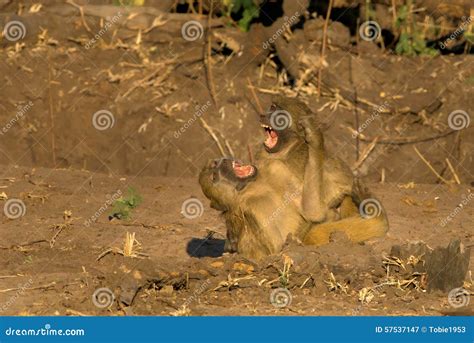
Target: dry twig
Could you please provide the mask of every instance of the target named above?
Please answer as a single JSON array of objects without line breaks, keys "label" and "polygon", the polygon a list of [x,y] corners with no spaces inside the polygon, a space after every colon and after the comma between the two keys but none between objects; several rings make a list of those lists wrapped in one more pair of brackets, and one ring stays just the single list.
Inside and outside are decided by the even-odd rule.
[{"label": "dry twig", "polygon": [[448,181],[439,174],[432,166],[429,162],[419,151],[415,146],[414,149],[417,154],[421,159],[436,176],[443,182],[447,184],[451,183]]},{"label": "dry twig", "polygon": [[455,171],[455,170],[448,158],[446,158],[446,161],[449,168],[457,184],[461,184],[461,183],[460,179]]},{"label": "dry twig", "polygon": [[212,129],[203,118],[199,117],[200,121],[204,129],[208,132],[211,137],[216,143],[223,157],[227,156],[226,155],[225,151],[222,145],[218,139],[216,135]]},{"label": "dry twig", "polygon": [[92,30],[90,28],[87,23],[85,19],[83,7],[79,5],[78,5],[72,0],[67,0],[66,3],[71,5],[75,7],[79,10],[81,18],[82,23],[85,29],[91,34],[93,34]]},{"label": "dry twig", "polygon": [[214,0],[211,0],[210,9],[208,16],[208,26],[206,36],[207,34],[207,45],[206,50],[207,52],[205,60],[205,66],[207,73],[207,78],[209,91],[214,104],[217,106],[217,100],[215,91],[215,87],[213,81],[212,69],[211,64],[212,64],[211,57],[212,44],[211,33],[211,27],[210,22],[213,14],[213,10]]},{"label": "dry twig", "polygon": [[330,0],[329,3],[328,7],[325,21],[323,29],[323,33],[320,58],[320,63],[318,71],[318,96],[322,95],[321,94],[322,72],[323,61],[325,60],[325,52],[327,40],[327,33],[328,25],[332,8],[333,2],[333,0]]}]

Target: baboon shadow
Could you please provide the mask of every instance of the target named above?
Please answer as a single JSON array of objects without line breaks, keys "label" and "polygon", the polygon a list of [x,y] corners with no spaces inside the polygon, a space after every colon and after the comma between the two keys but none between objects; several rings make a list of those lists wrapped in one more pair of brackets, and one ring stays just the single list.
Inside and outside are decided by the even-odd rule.
[{"label": "baboon shadow", "polygon": [[224,252],[224,247],[225,241],[224,239],[208,238],[193,238],[188,242],[186,252],[192,257],[199,257],[197,258],[206,257],[220,257]]}]

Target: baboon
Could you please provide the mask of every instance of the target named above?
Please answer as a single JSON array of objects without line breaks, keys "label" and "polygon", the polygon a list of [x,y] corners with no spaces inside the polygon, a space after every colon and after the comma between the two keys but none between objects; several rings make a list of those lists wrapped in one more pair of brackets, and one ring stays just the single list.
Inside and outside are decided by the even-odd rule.
[{"label": "baboon", "polygon": [[361,200],[361,187],[354,180],[351,170],[343,161],[328,154],[324,146],[324,139],[317,118],[305,104],[299,100],[280,96],[275,96],[268,111],[260,116],[260,123],[265,132],[266,138],[263,144],[264,148],[257,156],[257,165],[260,172],[270,182],[275,184],[279,188],[291,185],[298,185],[302,196],[294,201],[302,216],[307,220],[314,223],[326,222],[350,216],[356,215],[357,209],[355,204]]},{"label": "baboon", "polygon": [[[256,166],[245,164],[228,158],[211,161],[200,173],[199,180],[202,190],[206,197],[211,200],[211,207],[222,212],[227,225],[227,232],[226,251],[237,252],[248,258],[260,259],[265,256],[279,252],[283,246],[289,234],[309,245],[321,245],[329,242],[330,234],[335,231],[343,231],[353,242],[360,242],[375,237],[383,236],[387,229],[387,222],[382,209],[369,213],[369,217],[354,216],[331,222],[318,224],[309,222],[301,215],[297,204],[292,200],[301,196],[298,187],[281,189],[260,172]],[[273,171],[279,173],[275,164]]]}]

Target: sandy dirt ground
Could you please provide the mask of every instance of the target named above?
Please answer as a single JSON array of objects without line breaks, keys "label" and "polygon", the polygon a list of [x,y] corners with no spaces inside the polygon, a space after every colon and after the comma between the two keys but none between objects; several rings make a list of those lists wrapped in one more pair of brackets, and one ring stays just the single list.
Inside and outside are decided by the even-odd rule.
[{"label": "sandy dirt ground", "polygon": [[[454,46],[438,47],[472,10],[461,5],[450,11],[453,2],[422,1],[429,13],[417,13],[416,21],[439,25],[442,29],[428,38],[438,50],[437,56],[395,54],[396,33],[389,38],[392,20],[379,20],[384,41],[367,41],[358,36],[357,20],[365,10],[339,1],[328,24],[328,43],[323,62],[320,56],[325,9],[313,4],[302,9],[289,26],[281,21],[293,19],[296,1],[281,2],[278,12],[264,4],[265,17],[254,21],[246,33],[216,14],[212,20],[193,14],[187,6],[173,6],[173,1],[149,1],[142,7],[114,6],[111,1],[76,1],[76,6],[58,1],[45,1],[39,9],[33,2],[0,0],[0,29],[13,22],[21,22],[19,39],[1,37],[0,51],[0,209],[0,315],[434,315],[458,313],[448,302],[448,290],[427,292],[425,276],[412,271],[424,263],[423,256],[394,257],[394,246],[424,241],[433,250],[459,239],[466,250],[473,246],[474,178],[474,83],[472,46],[458,37]],[[323,122],[327,151],[343,159],[376,195],[388,213],[390,229],[386,237],[355,245],[336,234],[329,245],[314,249],[289,240],[281,253],[261,261],[251,261],[234,254],[223,254],[226,227],[218,212],[210,208],[198,185],[197,174],[209,159],[229,155],[249,161],[261,147],[263,137],[257,116],[269,105],[273,93],[301,98]],[[126,197],[131,187],[143,198],[127,219],[114,218],[114,201]],[[189,21],[198,21],[203,33],[186,40],[181,29]],[[182,207],[187,200],[196,203],[196,218],[184,217]],[[471,296],[473,256],[462,286]],[[377,1],[376,9],[381,18],[393,18],[385,5]],[[127,234],[136,236],[132,251],[124,247]],[[321,95],[317,95],[319,67],[321,71]],[[292,302],[279,308],[279,300]]]},{"label": "sandy dirt ground", "polygon": [[[222,254],[226,227],[216,210],[210,209],[194,178],[140,178],[99,175],[84,171],[4,167],[7,178],[1,181],[10,194],[24,201],[24,216],[17,219],[3,218],[0,225],[1,234],[2,288],[13,290],[0,293],[0,302],[8,305],[2,314],[47,315],[70,314],[118,315],[125,314],[148,315],[154,314],[229,315],[437,315],[450,310],[446,292],[419,292],[414,287],[380,286],[369,304],[359,301],[359,293],[364,288],[371,288],[386,282],[386,271],[383,266],[383,257],[389,256],[393,245],[423,240],[432,248],[447,246],[451,239],[459,239],[472,245],[473,209],[467,206],[444,226],[443,221],[463,199],[472,198],[469,187],[419,184],[412,188],[402,184],[374,184],[370,186],[389,212],[390,230],[387,236],[361,245],[354,245],[340,238],[321,248],[304,247],[291,241],[282,254],[263,261],[248,261],[236,255]],[[107,201],[120,191],[124,194],[129,186],[133,186],[143,197],[143,203],[134,210],[129,220],[109,220],[110,208]],[[285,255],[293,260],[288,279],[292,300],[290,305],[282,309],[273,306],[270,297],[273,290],[279,288],[279,276],[285,262]],[[136,251],[148,256],[144,258],[133,258],[111,253],[98,260],[99,256],[109,248],[116,247],[122,249],[127,232],[136,234],[136,239],[140,244]],[[204,205],[197,218],[185,218],[181,212],[183,201],[194,197]],[[102,288],[110,290],[115,300],[103,309],[97,307],[92,300],[93,293]],[[331,273],[344,290],[330,285]]]}]

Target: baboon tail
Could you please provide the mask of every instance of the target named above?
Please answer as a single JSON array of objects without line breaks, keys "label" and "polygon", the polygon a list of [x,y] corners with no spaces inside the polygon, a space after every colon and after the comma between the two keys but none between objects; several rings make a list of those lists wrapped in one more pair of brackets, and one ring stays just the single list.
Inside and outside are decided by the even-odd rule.
[{"label": "baboon tail", "polygon": [[343,231],[352,242],[362,242],[372,238],[381,237],[385,235],[388,230],[388,222],[384,212],[372,218],[364,218],[359,216],[355,217],[351,217],[332,222],[314,225],[306,235],[303,240],[303,243],[307,245],[315,245],[317,246],[329,243],[331,233],[338,231]]}]

